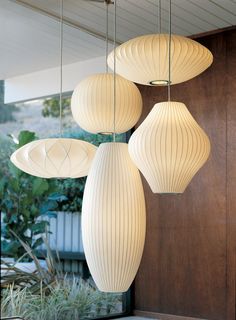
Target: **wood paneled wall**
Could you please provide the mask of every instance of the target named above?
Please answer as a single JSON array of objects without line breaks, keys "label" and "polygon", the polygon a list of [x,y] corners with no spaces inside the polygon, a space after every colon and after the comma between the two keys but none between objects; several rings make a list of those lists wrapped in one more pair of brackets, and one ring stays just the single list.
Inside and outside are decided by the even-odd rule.
[{"label": "wood paneled wall", "polygon": [[[233,29],[196,39],[210,49],[214,56],[213,65],[201,75],[185,83],[173,86],[171,90],[172,100],[185,103],[196,120],[208,135],[211,141],[211,155],[204,167],[200,170],[182,195],[163,195],[153,194],[143,178],[146,199],[147,213],[147,232],[145,248],[140,268],[134,284],[134,306],[136,310],[216,320],[235,320],[235,283],[236,267],[235,263],[236,247],[236,30]],[[145,86],[139,86],[143,97],[144,109],[141,121],[144,119],[155,103],[167,100],[167,88],[157,88]]]}]

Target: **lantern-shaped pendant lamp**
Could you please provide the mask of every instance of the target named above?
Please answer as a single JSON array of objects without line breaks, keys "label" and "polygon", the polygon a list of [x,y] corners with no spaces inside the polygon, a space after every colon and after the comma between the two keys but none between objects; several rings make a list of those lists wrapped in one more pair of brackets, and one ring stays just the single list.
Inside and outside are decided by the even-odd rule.
[{"label": "lantern-shaped pendant lamp", "polygon": [[[113,110],[114,98],[113,91],[114,93],[114,85],[113,74],[109,73],[101,73],[99,74],[92,75],[83,80],[78,84],[73,93],[71,103],[71,108],[74,120],[78,123],[80,127],[89,132],[94,133],[113,133],[113,120],[114,114]],[[142,111],[142,97],[136,85],[120,76],[116,76],[116,133],[122,133],[127,131],[135,125],[139,119]]]},{"label": "lantern-shaped pendant lamp", "polygon": [[143,174],[154,193],[183,193],[185,189],[193,177],[206,161],[210,152],[210,143],[208,137],[194,119],[186,107],[182,102],[162,102],[156,104],[146,118],[133,134],[129,142],[129,150],[131,158]]},{"label": "lantern-shaped pendant lamp", "polygon": [[126,143],[105,143],[100,145],[97,151],[87,179],[84,194],[82,210],[82,235],[85,254],[89,269],[94,280],[99,290],[106,292],[123,292],[127,291],[133,281],[139,266],[141,260],[145,238],[145,202],[143,189],[140,175],[138,170],[131,160],[128,151],[128,147]]},{"label": "lantern-shaped pendant lamp", "polygon": [[[142,109],[142,98],[138,89],[134,83],[120,76],[116,75],[116,86],[115,86],[113,74],[108,72],[107,58],[108,56],[108,8],[111,1],[105,1],[106,5],[106,59],[105,61],[106,73],[100,73],[89,76],[81,81],[76,87],[73,93],[71,101],[71,108],[74,119],[79,125],[80,127],[89,132],[94,133],[112,134],[114,131],[114,116],[116,117],[116,124],[115,133],[119,134],[127,131],[133,127],[138,121],[141,115]],[[116,107],[115,116],[114,114],[114,97],[116,100]],[[114,86],[116,89],[114,93]]]}]

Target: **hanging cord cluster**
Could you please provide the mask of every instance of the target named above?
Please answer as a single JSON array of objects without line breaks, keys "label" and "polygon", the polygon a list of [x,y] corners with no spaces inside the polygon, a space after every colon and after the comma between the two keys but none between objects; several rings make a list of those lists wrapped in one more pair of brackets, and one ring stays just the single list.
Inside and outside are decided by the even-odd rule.
[{"label": "hanging cord cluster", "polygon": [[159,34],[161,34],[161,0],[159,0],[158,7],[158,17],[159,21],[158,28]]},{"label": "hanging cord cluster", "polygon": [[114,55],[114,61],[113,78],[113,95],[114,93],[113,101],[114,103],[113,108],[113,142],[117,141],[116,140],[116,125],[115,121],[116,117],[116,13],[117,5],[116,0],[114,0],[114,41],[113,46],[114,44],[114,51],[113,49]]},{"label": "hanging cord cluster", "polygon": [[108,73],[108,65],[107,61],[108,55],[108,8],[109,4],[106,0],[104,3],[105,3],[106,9],[106,45],[105,52],[105,56],[106,62],[105,60],[106,69],[106,73]]},{"label": "hanging cord cluster", "polygon": [[157,18],[158,16],[157,27],[159,35],[159,78],[160,80],[160,76],[161,60],[160,62],[161,58],[160,60],[161,51],[160,46],[161,48],[160,44],[161,38],[160,40],[161,34],[161,0],[158,0],[158,13]]},{"label": "hanging cord cluster", "polygon": [[172,32],[171,27],[171,0],[169,0],[169,44],[168,48],[169,46],[168,55],[168,101],[170,101],[171,90],[170,86],[171,88],[171,36]]},{"label": "hanging cord cluster", "polygon": [[60,117],[60,137],[62,137],[62,88],[63,84],[62,80],[63,76],[62,70],[63,56],[63,0],[61,0],[60,13],[60,92],[59,99]]}]

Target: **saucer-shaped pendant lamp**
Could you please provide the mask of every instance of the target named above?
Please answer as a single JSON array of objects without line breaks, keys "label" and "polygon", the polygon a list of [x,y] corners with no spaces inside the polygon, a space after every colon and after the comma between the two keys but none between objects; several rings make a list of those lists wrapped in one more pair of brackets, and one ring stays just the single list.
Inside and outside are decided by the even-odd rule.
[{"label": "saucer-shaped pendant lamp", "polygon": [[88,176],[85,187],[82,210],[82,236],[85,254],[89,269],[94,280],[99,290],[106,292],[123,292],[127,291],[133,281],[139,266],[142,256],[145,238],[145,202],[143,189],[140,175],[138,170],[131,160],[128,151],[128,147],[126,143],[104,143],[99,146],[90,170]]},{"label": "saucer-shaped pendant lamp", "polygon": [[[80,127],[89,132],[94,133],[113,133],[113,122],[114,114],[113,110],[114,100],[114,80],[113,74],[105,73],[98,74],[92,75],[83,80],[78,84],[73,93],[71,103],[71,108],[74,120],[77,122]],[[116,121],[116,133],[122,133],[127,131],[135,125],[140,117],[142,110],[142,98],[140,93],[135,84],[117,75],[116,78],[116,115],[115,113]]]},{"label": "saucer-shaped pendant lamp", "polygon": [[14,152],[11,157],[12,163],[21,170],[31,175],[46,178],[79,178],[87,175],[92,161],[94,157],[97,148],[93,145],[87,142],[74,139],[56,138],[52,138],[50,139],[44,139],[31,142],[23,146]]},{"label": "saucer-shaped pendant lamp", "polygon": [[185,189],[197,171],[201,168],[208,158],[210,151],[210,143],[208,137],[194,119],[184,104],[179,102],[168,101],[156,104],[143,122],[135,131],[131,137],[129,143],[129,152],[132,159],[146,179],[154,193],[183,193]]},{"label": "saucer-shaped pendant lamp", "polygon": [[[169,34],[151,34],[137,37],[122,44],[116,48],[116,70],[118,74],[131,81],[145,85],[166,85],[168,82],[168,58],[169,38]],[[213,61],[213,57],[210,51],[205,47],[199,43],[183,36],[173,35],[171,37],[171,75],[172,73],[171,84],[175,84],[187,81],[197,76],[209,67]],[[110,68],[113,68],[113,63],[114,55],[112,51],[108,57],[108,64]]]},{"label": "saucer-shaped pendant lamp", "polygon": [[97,148],[88,142],[67,138],[62,138],[62,64],[63,42],[63,0],[61,0],[60,38],[60,138],[56,138],[44,139],[33,141],[23,146],[14,152],[11,157],[12,163],[21,170],[31,175],[44,178],[77,178],[85,176],[88,174],[89,169]]}]

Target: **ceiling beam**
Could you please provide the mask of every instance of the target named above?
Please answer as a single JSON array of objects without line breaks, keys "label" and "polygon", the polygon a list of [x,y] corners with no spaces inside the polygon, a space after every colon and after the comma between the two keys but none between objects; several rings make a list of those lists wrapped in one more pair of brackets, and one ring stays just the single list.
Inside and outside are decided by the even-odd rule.
[{"label": "ceiling beam", "polygon": [[236,29],[236,25],[232,26],[226,27],[225,28],[221,28],[205,32],[196,34],[194,35],[189,36],[189,38],[194,39],[196,39],[204,37],[209,36],[220,33],[225,32],[232,30],[235,30]]}]

